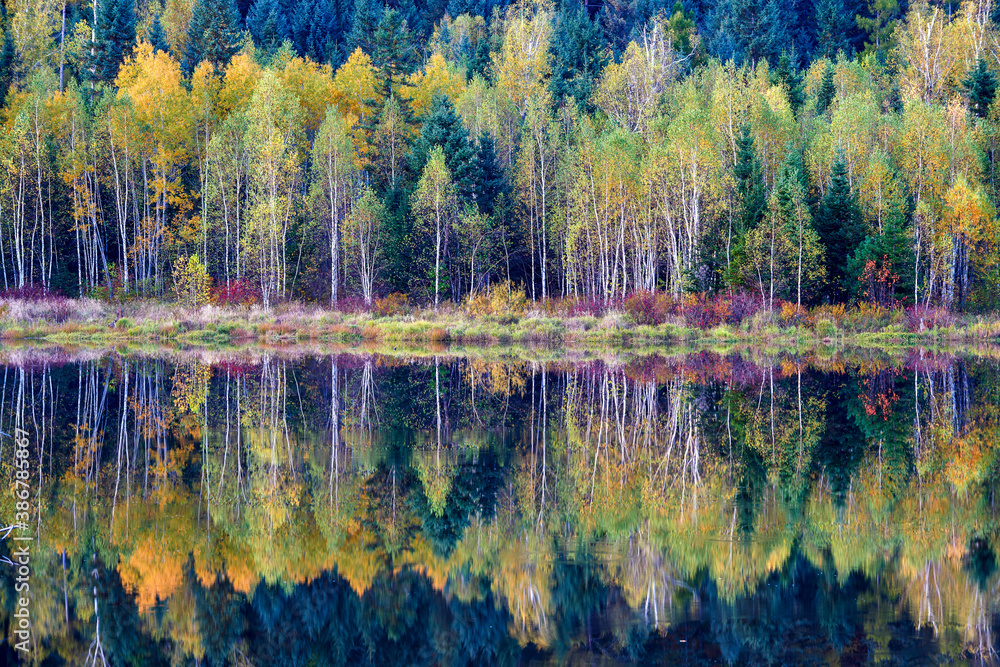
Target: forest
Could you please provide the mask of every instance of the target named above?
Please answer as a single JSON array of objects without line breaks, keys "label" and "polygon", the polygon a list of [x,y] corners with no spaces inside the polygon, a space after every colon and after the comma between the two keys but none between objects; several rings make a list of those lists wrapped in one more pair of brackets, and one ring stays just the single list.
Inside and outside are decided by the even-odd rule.
[{"label": "forest", "polygon": [[365,308],[389,294],[425,305],[464,302],[501,284],[522,289],[529,300],[622,301],[632,294],[744,296],[762,303],[916,305],[971,311],[994,311],[1000,291],[996,202],[1000,111],[995,102],[1000,57],[1000,10],[988,0],[907,3],[894,0],[687,0],[587,0],[397,0],[252,0],[4,0],[0,26],[0,288],[8,298],[55,294],[117,301],[136,298],[269,305],[291,301]]}]

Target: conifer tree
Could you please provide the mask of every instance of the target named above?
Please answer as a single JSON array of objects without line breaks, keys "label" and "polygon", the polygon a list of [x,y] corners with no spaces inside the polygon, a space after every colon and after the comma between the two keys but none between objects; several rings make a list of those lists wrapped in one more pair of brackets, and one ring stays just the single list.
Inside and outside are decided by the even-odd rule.
[{"label": "conifer tree", "polygon": [[145,40],[151,44],[154,49],[168,53],[170,52],[170,48],[166,40],[159,15],[156,15],[146,31]]},{"label": "conifer tree", "polygon": [[831,300],[841,300],[852,290],[848,282],[848,261],[864,238],[864,224],[857,200],[851,191],[845,163],[839,155],[832,169],[831,183],[820,205],[816,223],[816,229],[826,250],[827,270]]},{"label": "conifer tree", "polygon": [[285,15],[284,8],[279,0],[255,0],[247,16],[246,22],[248,30],[253,38],[256,47],[264,52],[271,53],[278,49],[286,38],[290,36],[291,26]]},{"label": "conifer tree", "polygon": [[736,183],[738,215],[738,235],[756,227],[764,217],[767,205],[767,195],[761,167],[758,159],[753,136],[750,133],[748,126],[744,126],[741,134],[737,139],[737,160],[734,171]]},{"label": "conifer tree", "polygon": [[778,79],[785,88],[789,103],[792,109],[793,113],[797,116],[804,102],[803,93],[803,87],[800,75],[794,71],[791,63],[791,59],[786,51],[783,51],[779,59],[776,75]]},{"label": "conifer tree", "polygon": [[95,40],[93,72],[97,80],[110,82],[114,80],[123,61],[131,52],[136,40],[136,21],[133,0],[98,0],[95,31]]},{"label": "conifer tree", "polygon": [[969,99],[969,110],[979,118],[985,118],[996,96],[997,88],[997,80],[995,74],[989,70],[985,59],[979,58],[976,67],[971,70],[962,84]]},{"label": "conifer tree", "polygon": [[847,37],[853,25],[852,15],[846,9],[844,0],[817,0],[815,8],[815,22],[817,51],[814,55],[832,58],[842,51],[847,52],[852,50]]},{"label": "conifer tree", "polygon": [[413,72],[421,59],[415,46],[408,27],[401,14],[396,9],[386,9],[383,13],[373,37],[371,56],[373,63],[379,70],[383,86],[383,97],[387,99],[395,92],[403,81],[405,76]]},{"label": "conifer tree", "polygon": [[557,27],[550,47],[553,58],[553,70],[550,82],[550,89],[557,100],[565,96],[573,97],[581,108],[585,108],[591,97],[595,81],[599,76],[607,61],[600,25],[591,20],[582,4],[569,3],[570,7],[564,7],[557,17]]},{"label": "conifer tree", "polygon": [[190,75],[201,61],[211,62],[216,71],[222,71],[239,49],[241,40],[240,15],[233,0],[197,0],[188,29],[188,38],[183,60],[183,67],[186,74]]},{"label": "conifer tree", "polygon": [[0,2],[0,31],[2,31],[3,39],[0,45],[0,106],[4,103],[8,91],[13,81],[13,72],[15,57],[15,53],[13,39],[11,35],[10,23],[5,4]]},{"label": "conifer tree", "polygon": [[[904,226],[903,213],[897,209],[885,222],[881,234],[875,233],[868,236],[861,242],[849,261],[847,274],[851,296],[858,299],[865,298],[867,287],[864,280],[867,267],[870,261],[880,268],[888,268],[894,281],[889,299],[895,302],[897,293],[902,297],[913,295],[913,246]],[[875,295],[867,294],[869,299]]]},{"label": "conifer tree", "polygon": [[340,28],[335,5],[329,0],[299,0],[293,9],[291,17],[290,34],[294,47],[300,56],[307,57],[317,62],[328,62],[333,53]]},{"label": "conifer tree", "polygon": [[346,47],[345,51],[348,56],[358,48],[370,56],[374,53],[375,36],[385,8],[379,0],[356,0],[351,23],[351,29],[346,39]]},{"label": "conifer tree", "polygon": [[820,87],[817,93],[817,98],[816,111],[818,115],[825,114],[829,107],[832,103],[836,95],[836,87],[834,81],[834,69],[832,63],[828,62],[824,72]]},{"label": "conifer tree", "polygon": [[443,95],[436,95],[433,100],[431,111],[425,119],[420,135],[411,154],[411,167],[414,174],[422,173],[428,157],[435,147],[441,147],[452,182],[462,202],[472,201],[475,188],[476,155],[468,139],[468,132],[456,112],[449,98]]},{"label": "conifer tree", "polygon": [[492,213],[497,203],[497,199],[505,194],[508,189],[508,183],[505,172],[500,164],[496,154],[494,141],[489,135],[484,133],[479,137],[474,171],[475,175],[474,197],[481,213],[488,215]]}]

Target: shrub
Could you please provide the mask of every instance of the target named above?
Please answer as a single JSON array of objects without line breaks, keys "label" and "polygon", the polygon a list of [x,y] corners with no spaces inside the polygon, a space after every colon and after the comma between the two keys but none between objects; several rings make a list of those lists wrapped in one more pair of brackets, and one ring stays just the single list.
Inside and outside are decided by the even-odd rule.
[{"label": "shrub", "polygon": [[197,255],[193,255],[187,258],[181,257],[176,260],[173,267],[172,276],[178,301],[188,306],[196,306],[208,303],[211,296],[211,279],[208,275],[205,265],[200,261]]},{"label": "shrub", "polygon": [[523,315],[527,308],[528,302],[524,289],[507,280],[490,287],[489,291],[469,296],[466,302],[466,312],[471,316],[480,316],[499,317],[502,321],[510,322]]},{"label": "shrub", "polygon": [[860,302],[855,310],[849,312],[845,319],[845,323],[850,325],[854,331],[858,332],[878,330],[887,324],[891,316],[891,311],[884,307],[867,302]]},{"label": "shrub", "polygon": [[57,294],[43,285],[30,284],[22,287],[9,289],[0,293],[0,298],[12,300],[37,301],[49,300],[53,298],[62,298]]},{"label": "shrub", "polygon": [[410,304],[406,294],[395,292],[381,298],[377,298],[374,303],[372,310],[373,315],[380,317],[385,317],[406,314],[410,312]]},{"label": "shrub", "polygon": [[813,318],[807,310],[794,303],[788,302],[781,302],[781,320],[786,326],[801,325],[809,325],[813,323]]},{"label": "shrub", "polygon": [[917,305],[908,307],[905,312],[905,321],[907,329],[912,332],[918,332],[930,329],[939,329],[954,326],[958,319],[945,308],[932,306]]},{"label": "shrub", "polygon": [[637,325],[658,325],[666,322],[669,316],[678,312],[680,304],[669,295],[642,290],[633,292],[627,297],[622,305],[622,309]]},{"label": "shrub", "polygon": [[846,317],[846,307],[842,304],[827,304],[815,308],[812,313],[813,318],[816,322],[825,321],[831,322],[838,327],[843,322]]},{"label": "shrub", "polygon": [[213,302],[222,306],[234,306],[249,307],[260,302],[261,298],[261,291],[259,286],[247,279],[229,281],[229,282],[211,289],[211,297]]},{"label": "shrub", "polygon": [[816,322],[815,330],[817,335],[823,338],[832,338],[836,336],[837,332],[837,328],[836,324],[829,320],[824,320]]},{"label": "shrub", "polygon": [[369,312],[370,308],[360,296],[349,296],[337,300],[335,307],[338,312],[353,314]]},{"label": "shrub", "polygon": [[724,297],[718,297],[712,298],[703,293],[690,295],[684,301],[683,314],[688,325],[705,330],[712,328],[729,319],[729,304]]},{"label": "shrub", "polygon": [[764,309],[765,305],[764,301],[758,295],[747,292],[736,292],[729,299],[728,317],[726,319],[727,324],[738,325],[742,324],[744,320],[752,317]]}]

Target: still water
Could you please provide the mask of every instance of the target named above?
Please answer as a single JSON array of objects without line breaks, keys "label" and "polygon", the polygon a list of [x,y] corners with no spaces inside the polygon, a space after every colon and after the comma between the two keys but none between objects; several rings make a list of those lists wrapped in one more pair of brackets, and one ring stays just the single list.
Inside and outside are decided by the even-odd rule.
[{"label": "still water", "polygon": [[[0,565],[0,613],[6,638],[0,660],[58,665],[597,664],[628,661],[676,664],[919,664],[995,662],[1000,598],[996,496],[1000,442],[1000,379],[996,357],[923,351],[786,355],[702,354],[553,361],[441,350],[398,356],[361,352],[310,355],[261,350],[236,353],[7,351],[0,354],[0,520],[9,526],[25,508],[28,521],[0,543],[0,552],[15,563]],[[27,579],[18,571],[18,536],[31,537]],[[22,598],[27,602],[31,640],[19,652]]]}]

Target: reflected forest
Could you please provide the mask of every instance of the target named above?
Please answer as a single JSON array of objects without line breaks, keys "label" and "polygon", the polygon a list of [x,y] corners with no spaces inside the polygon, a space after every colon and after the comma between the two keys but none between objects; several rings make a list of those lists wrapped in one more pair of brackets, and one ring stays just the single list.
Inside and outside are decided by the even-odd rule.
[{"label": "reflected forest", "polygon": [[[266,349],[239,356],[220,352],[80,353],[4,351],[0,382],[0,469],[14,487],[16,431],[29,433],[32,553],[32,659],[41,664],[320,664],[495,664],[623,660],[733,664],[948,660],[993,662],[998,589],[995,493],[1000,405],[996,359],[928,352],[782,355],[709,353],[614,360],[540,361],[463,357],[442,351],[403,357],[358,353],[303,357]],[[0,597],[8,661],[14,660],[14,577],[3,576]],[[14,516],[14,494],[1,494],[1,516]],[[17,544],[5,539],[0,548],[8,556]]]}]

